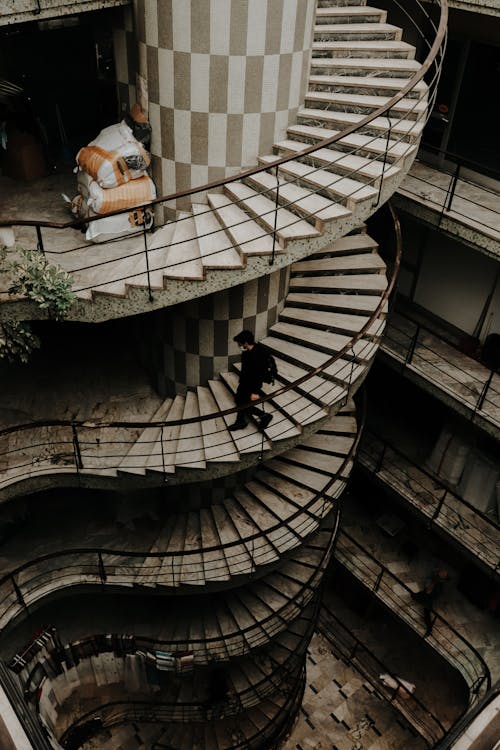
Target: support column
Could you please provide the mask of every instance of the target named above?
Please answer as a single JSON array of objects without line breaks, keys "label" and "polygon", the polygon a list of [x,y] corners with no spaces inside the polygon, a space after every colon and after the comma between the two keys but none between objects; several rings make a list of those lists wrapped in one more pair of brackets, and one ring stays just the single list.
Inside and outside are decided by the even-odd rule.
[{"label": "support column", "polygon": [[143,315],[136,334],[142,350],[142,360],[150,371],[156,388],[162,396],[185,392],[186,388],[204,385],[221,371],[228,369],[232,363],[239,360],[240,354],[238,346],[233,342],[233,337],[243,329],[252,330],[257,340],[267,335],[269,327],[275,323],[283,306],[288,287],[289,267],[240,285],[151,314],[145,320]]},{"label": "support column", "polygon": [[[153,128],[152,149],[154,175],[159,195],[179,191],[233,174],[256,163],[258,155],[269,152],[274,141],[282,138],[304,99],[311,50],[315,0],[134,0],[139,52],[139,73],[147,91],[149,119]],[[185,200],[181,206],[186,208],[190,200]]]}]

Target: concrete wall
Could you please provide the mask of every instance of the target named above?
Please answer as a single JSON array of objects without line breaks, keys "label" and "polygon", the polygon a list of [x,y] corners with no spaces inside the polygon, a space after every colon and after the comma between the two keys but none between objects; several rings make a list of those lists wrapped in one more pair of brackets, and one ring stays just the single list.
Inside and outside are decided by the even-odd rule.
[{"label": "concrete wall", "polygon": [[[500,331],[500,282],[495,283],[498,265],[495,261],[444,235],[406,219],[403,226],[404,252],[404,263],[413,266],[411,270],[403,269],[401,275],[399,289],[405,296],[410,296],[413,282],[415,286],[413,301],[452,325],[470,335],[474,334],[485,304],[488,308],[480,334],[482,340],[490,333]],[[421,264],[418,270],[418,257],[421,253]],[[492,297],[488,305],[488,298],[491,293]]]}]

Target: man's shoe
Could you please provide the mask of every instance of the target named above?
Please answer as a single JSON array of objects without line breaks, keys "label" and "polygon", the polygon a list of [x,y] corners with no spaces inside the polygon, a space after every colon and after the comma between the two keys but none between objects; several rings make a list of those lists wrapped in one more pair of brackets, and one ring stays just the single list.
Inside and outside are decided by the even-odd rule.
[{"label": "man's shoe", "polygon": [[247,427],[248,422],[239,420],[237,420],[227,428],[231,431],[236,431],[241,430]]},{"label": "man's shoe", "polygon": [[262,416],[259,421],[259,428],[263,430],[267,428],[273,418],[273,414],[267,413]]}]

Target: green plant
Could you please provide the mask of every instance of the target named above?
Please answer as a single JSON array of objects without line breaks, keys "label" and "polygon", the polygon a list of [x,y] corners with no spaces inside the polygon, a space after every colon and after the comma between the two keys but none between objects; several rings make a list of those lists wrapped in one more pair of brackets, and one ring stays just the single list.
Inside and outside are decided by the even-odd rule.
[{"label": "green plant", "polygon": [[9,292],[17,294],[23,294],[37,303],[40,308],[48,310],[50,316],[57,320],[65,317],[74,301],[74,296],[71,290],[72,282],[71,276],[61,268],[50,264],[40,252],[34,250],[20,249],[21,260],[11,262],[10,269],[13,275],[13,280]]},{"label": "green plant", "polygon": [[4,359],[10,363],[26,363],[29,359],[33,350],[40,347],[40,340],[32,331],[29,323],[17,321],[5,321],[0,323],[0,359]]}]

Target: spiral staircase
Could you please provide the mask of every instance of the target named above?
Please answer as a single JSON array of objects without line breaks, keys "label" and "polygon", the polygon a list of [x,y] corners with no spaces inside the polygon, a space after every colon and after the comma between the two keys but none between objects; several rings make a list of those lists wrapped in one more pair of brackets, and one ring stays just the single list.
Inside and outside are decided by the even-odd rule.
[{"label": "spiral staircase", "polygon": [[[253,422],[237,433],[227,430],[235,418],[234,393],[238,380],[238,365],[202,385],[161,401],[147,422],[84,422],[56,420],[0,430],[0,499],[4,501],[45,488],[74,486],[120,490],[166,486],[178,491],[211,481],[216,488],[209,503],[203,493],[184,510],[174,508],[146,546],[139,538],[125,549],[111,535],[111,545],[74,545],[72,537],[39,540],[42,556],[29,544],[8,558],[0,586],[0,627],[8,633],[34,609],[62,592],[69,597],[77,586],[94,587],[102,601],[98,637],[79,623],[79,639],[40,636],[18,651],[10,665],[49,738],[40,748],[186,749],[277,748],[290,730],[303,692],[305,652],[315,623],[321,579],[333,551],[339,519],[339,500],[349,476],[360,431],[352,399],[366,376],[383,334],[390,293],[398,270],[400,247],[387,279],[385,263],[363,223],[395,191],[411,165],[435,94],[446,24],[446,5],[442,1],[425,63],[415,61],[415,48],[401,40],[402,30],[386,22],[387,14],[360,1],[318,0],[309,87],[295,123],[254,168],[220,182],[193,193],[191,208],[149,232],[97,246],[66,244],[63,252],[50,252],[52,238],[75,237],[66,227],[37,223],[47,257],[71,273],[76,300],[68,319],[92,322],[147,312],[241,284],[275,269],[291,267],[285,306],[263,340],[278,361],[278,382],[264,387],[263,408],[274,417],[263,433]],[[116,591],[128,593],[131,604],[126,633],[132,632],[138,594],[159,610],[142,635],[127,636],[108,613]],[[27,298],[10,298],[1,305],[2,317],[33,318],[42,316]],[[191,664],[185,675],[157,668],[161,653]],[[222,669],[225,690],[214,698],[213,680]],[[156,205],[171,205],[176,196],[165,196]],[[125,648],[117,645],[129,636],[134,641]],[[157,660],[155,669],[147,665],[152,653]],[[159,681],[153,696],[150,676]]]}]

